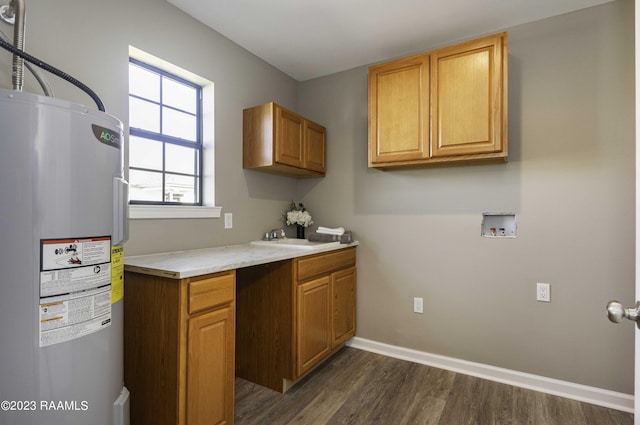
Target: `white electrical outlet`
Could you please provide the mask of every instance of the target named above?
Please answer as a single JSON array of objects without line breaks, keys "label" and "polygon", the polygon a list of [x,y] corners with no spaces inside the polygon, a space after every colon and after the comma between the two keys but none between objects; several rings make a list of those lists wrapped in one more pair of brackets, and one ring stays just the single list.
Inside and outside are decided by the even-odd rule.
[{"label": "white electrical outlet", "polygon": [[232,213],[224,213],[224,228],[227,229],[231,229],[233,226]]},{"label": "white electrical outlet", "polygon": [[423,298],[415,297],[414,298],[414,313],[423,313]]},{"label": "white electrical outlet", "polygon": [[537,294],[536,299],[537,301],[546,302],[550,302],[551,300],[550,288],[550,284],[546,283],[537,283]]}]

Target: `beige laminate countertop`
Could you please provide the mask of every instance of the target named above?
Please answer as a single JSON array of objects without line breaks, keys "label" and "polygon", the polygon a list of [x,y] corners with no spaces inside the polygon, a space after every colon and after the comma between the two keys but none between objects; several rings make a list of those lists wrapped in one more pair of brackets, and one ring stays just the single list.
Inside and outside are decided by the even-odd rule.
[{"label": "beige laminate countertop", "polygon": [[145,274],[179,279],[273,262],[342,249],[358,245],[357,240],[349,244],[331,244],[316,247],[312,250],[279,246],[269,246],[248,244],[217,247],[193,250],[181,251],[125,257],[124,264],[124,270]]}]

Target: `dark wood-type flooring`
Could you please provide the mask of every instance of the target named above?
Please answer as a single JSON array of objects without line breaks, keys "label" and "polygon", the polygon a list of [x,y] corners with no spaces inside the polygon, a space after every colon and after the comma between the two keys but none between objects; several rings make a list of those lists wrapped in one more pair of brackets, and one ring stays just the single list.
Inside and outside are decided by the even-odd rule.
[{"label": "dark wood-type flooring", "polygon": [[405,425],[423,424],[438,425],[633,425],[633,414],[618,411],[431,367],[351,348],[344,348],[286,393],[282,394],[239,378],[236,379],[235,425],[299,424],[308,425],[335,424],[354,425],[358,424]]}]

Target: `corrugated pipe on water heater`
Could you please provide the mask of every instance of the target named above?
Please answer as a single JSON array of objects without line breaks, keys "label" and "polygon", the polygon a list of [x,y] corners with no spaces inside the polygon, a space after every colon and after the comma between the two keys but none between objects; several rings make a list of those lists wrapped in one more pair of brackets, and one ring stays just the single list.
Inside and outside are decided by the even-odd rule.
[{"label": "corrugated pipe on water heater", "polygon": [[[15,16],[14,39],[14,44],[9,43],[0,37],[0,46],[14,54],[13,60],[12,81],[15,90],[22,91],[24,77],[23,70],[24,60],[34,64],[39,67],[69,82],[82,90],[93,99],[100,111],[105,111],[104,105],[99,97],[87,86],[78,80],[62,71],[30,55],[23,51],[24,43],[24,35],[25,7],[24,0],[11,0],[9,7],[13,12]],[[7,13],[6,7],[3,13]]]},{"label": "corrugated pipe on water heater", "polygon": [[[24,62],[24,66],[31,72],[47,97],[56,97],[53,88],[45,76],[42,71],[29,62]],[[8,24],[13,25],[15,24],[16,14],[13,7],[9,5],[2,5],[0,8],[0,18]],[[23,18],[21,18],[23,27],[18,34],[24,34],[24,7],[21,7]],[[0,39],[4,40],[5,42],[10,43],[8,37],[0,30]],[[14,59],[23,59],[14,55]],[[21,50],[24,50],[24,46],[21,46]],[[19,69],[22,70],[21,66]]]}]

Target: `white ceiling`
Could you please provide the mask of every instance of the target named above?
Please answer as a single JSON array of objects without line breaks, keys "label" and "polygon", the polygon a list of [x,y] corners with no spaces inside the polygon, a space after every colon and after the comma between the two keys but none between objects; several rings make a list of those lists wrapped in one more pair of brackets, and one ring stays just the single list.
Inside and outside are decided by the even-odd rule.
[{"label": "white ceiling", "polygon": [[172,4],[297,80],[301,81],[401,56],[499,31],[509,27],[608,2],[613,0],[212,0],[166,0]]}]

